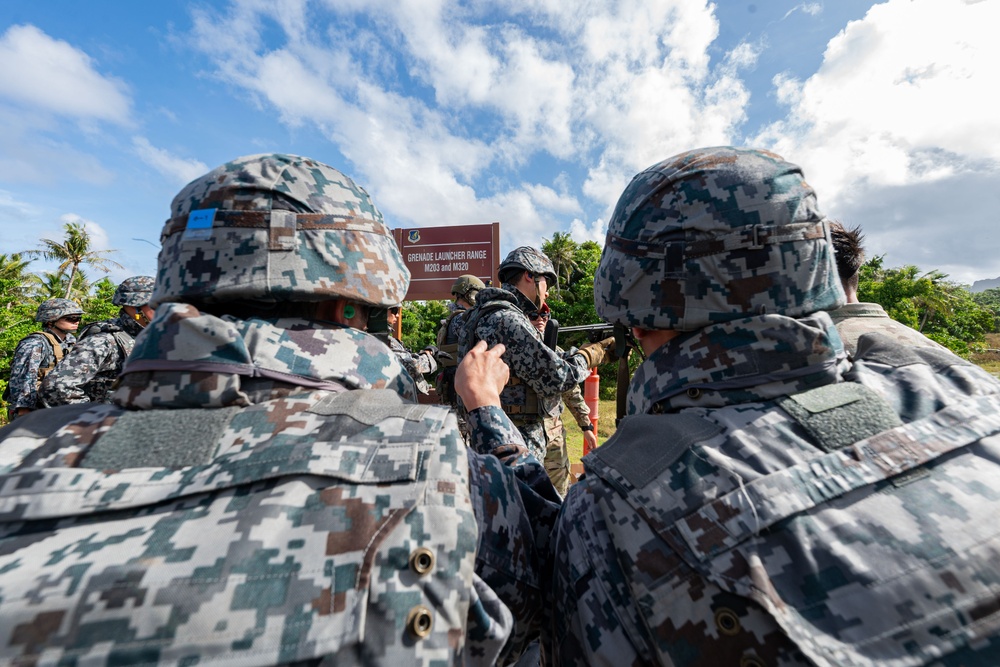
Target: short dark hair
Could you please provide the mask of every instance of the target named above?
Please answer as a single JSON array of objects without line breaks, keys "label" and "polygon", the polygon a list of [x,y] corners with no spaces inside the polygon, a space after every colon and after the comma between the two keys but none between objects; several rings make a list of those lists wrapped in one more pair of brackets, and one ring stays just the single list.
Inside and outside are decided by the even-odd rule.
[{"label": "short dark hair", "polygon": [[840,222],[832,221],[830,226],[837,267],[841,281],[846,287],[849,283],[856,290],[858,283],[858,273],[865,259],[865,254],[863,245],[864,235],[861,231],[860,226],[856,226],[850,229],[845,228]]}]

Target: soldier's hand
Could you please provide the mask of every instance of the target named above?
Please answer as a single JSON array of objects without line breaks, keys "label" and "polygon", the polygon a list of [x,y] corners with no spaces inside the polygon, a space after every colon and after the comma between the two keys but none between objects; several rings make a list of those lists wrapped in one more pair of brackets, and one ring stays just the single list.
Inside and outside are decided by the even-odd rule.
[{"label": "soldier's hand", "polygon": [[615,345],[615,341],[614,337],[610,337],[598,342],[585,345],[576,352],[586,358],[588,367],[591,368],[607,362],[615,360],[614,349]]},{"label": "soldier's hand", "polygon": [[455,390],[461,398],[466,410],[470,411],[479,407],[491,405],[500,406],[500,392],[507,383],[509,376],[509,368],[501,357],[506,348],[502,343],[488,349],[486,341],[481,340],[465,354],[457,369],[455,379]]},{"label": "soldier's hand", "polygon": [[585,453],[597,448],[598,444],[597,436],[595,431],[583,431],[583,438],[584,442],[583,449]]}]

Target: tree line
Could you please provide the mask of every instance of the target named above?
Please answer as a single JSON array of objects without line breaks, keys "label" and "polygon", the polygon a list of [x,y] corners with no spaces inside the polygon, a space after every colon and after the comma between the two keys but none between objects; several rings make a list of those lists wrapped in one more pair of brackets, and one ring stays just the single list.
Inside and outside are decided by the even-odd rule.
[{"label": "tree line", "polygon": [[[83,324],[113,317],[119,309],[110,302],[117,285],[105,276],[91,282],[89,273],[95,270],[106,273],[113,267],[122,266],[107,256],[117,251],[95,249],[89,234],[80,223],[66,223],[62,239],[40,239],[38,248],[8,255],[0,253],[0,392],[7,386],[12,356],[18,340],[41,327],[33,319],[39,303],[51,298],[71,298],[84,310]],[[986,335],[1000,332],[1000,287],[972,294],[968,287],[949,280],[947,275],[937,270],[923,271],[912,264],[888,269],[883,255],[870,258],[861,268],[858,295],[861,301],[879,303],[892,318],[909,326],[964,357],[987,349]],[[569,233],[557,232],[540,248],[552,261],[558,280],[550,288],[549,304],[554,318],[564,327],[599,322],[594,305],[594,279],[602,248],[593,241],[576,242]],[[405,303],[402,312],[402,341],[410,349],[418,350],[435,343],[438,326],[449,315],[445,300]],[[601,398],[614,398],[616,371],[611,364],[601,369]],[[30,265],[38,258],[59,262],[55,271],[30,272]],[[585,343],[584,334],[560,335],[560,345],[566,348]],[[6,410],[0,410],[0,424],[5,420]]]}]

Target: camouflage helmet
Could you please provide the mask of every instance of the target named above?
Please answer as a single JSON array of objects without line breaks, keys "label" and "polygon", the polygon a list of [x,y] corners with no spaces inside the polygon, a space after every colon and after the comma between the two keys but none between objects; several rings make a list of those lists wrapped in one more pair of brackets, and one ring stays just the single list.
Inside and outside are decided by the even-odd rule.
[{"label": "camouflage helmet", "polygon": [[456,279],[451,289],[451,294],[458,297],[465,298],[474,304],[476,295],[479,291],[485,289],[485,285],[482,280],[475,276],[470,274],[465,274]]},{"label": "camouflage helmet", "polygon": [[262,154],[238,158],[189,183],[173,200],[171,215],[163,230],[153,302],[178,301],[222,302],[236,300],[273,302],[284,301],[318,301],[340,298],[384,308],[403,300],[409,284],[409,273],[395,243],[367,192],[338,170],[310,158],[279,154]]},{"label": "camouflage helmet", "polygon": [[134,276],[123,281],[117,288],[112,298],[112,304],[120,306],[125,306],[140,307],[150,303],[154,285],[154,278],[149,276]]},{"label": "camouflage helmet", "polygon": [[554,283],[556,279],[555,270],[549,258],[536,249],[528,246],[521,246],[510,252],[498,268],[498,276],[501,282],[508,283],[517,272],[527,270],[533,274],[546,275],[548,283]]},{"label": "camouflage helmet", "polygon": [[611,219],[595,282],[595,301],[598,314],[608,322],[653,329],[694,330],[710,324],[766,313],[780,313],[794,318],[840,306],[845,300],[835,265],[828,222],[817,208],[815,193],[804,179],[800,168],[767,151],[728,147],[698,149],[669,158],[639,173],[622,193]]},{"label": "camouflage helmet", "polygon": [[45,323],[53,322],[70,315],[82,315],[83,311],[77,303],[68,299],[60,298],[56,298],[47,300],[40,304],[35,314],[34,321]]}]

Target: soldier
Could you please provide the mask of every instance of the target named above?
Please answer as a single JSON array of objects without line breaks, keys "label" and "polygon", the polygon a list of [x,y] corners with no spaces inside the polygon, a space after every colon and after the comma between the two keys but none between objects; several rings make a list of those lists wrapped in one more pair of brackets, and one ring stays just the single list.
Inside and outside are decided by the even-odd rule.
[{"label": "soldier", "polygon": [[[566,431],[561,417],[567,406],[583,433],[584,441],[584,451],[590,451],[598,446],[595,427],[590,418],[590,409],[586,402],[578,383],[561,395],[557,415],[547,416],[543,419],[547,442],[544,464],[546,471],[560,495],[564,497],[572,480],[570,460],[567,446]],[[547,325],[550,321],[550,308],[544,303],[541,309],[528,315],[531,322],[544,338]],[[556,345],[555,350],[558,354],[564,351]]]},{"label": "soldier", "polygon": [[857,295],[860,277],[860,270],[865,258],[863,243],[864,236],[858,226],[848,230],[841,223],[830,221],[831,234],[840,281],[846,296],[846,304],[835,310],[830,311],[830,315],[837,328],[845,348],[851,355],[856,352],[858,339],[862,334],[878,332],[894,338],[903,344],[921,347],[933,347],[943,350],[948,349],[908,326],[891,318],[879,303],[860,302]]},{"label": "soldier", "polygon": [[[0,662],[9,663],[277,664],[486,665],[512,657],[539,629],[546,535],[557,508],[531,490],[552,491],[539,464],[515,461],[525,448],[498,408],[477,403],[483,384],[496,395],[507,378],[496,348],[471,350],[469,368],[489,367],[490,373],[457,374],[481,447],[497,456],[475,455],[462,442],[453,416],[443,407],[414,405],[414,382],[386,346],[363,331],[370,312],[400,302],[410,279],[396,245],[368,194],[342,173],[322,163],[290,155],[259,155],[236,159],[193,181],[176,196],[164,230],[154,293],[155,319],[137,340],[110,405],[65,406],[42,415],[30,414],[0,432],[0,504],[7,508],[0,526]],[[532,501],[532,522],[523,511]]]},{"label": "soldier", "polygon": [[432,345],[416,353],[409,351],[395,335],[400,316],[401,304],[396,304],[387,309],[386,318],[388,331],[382,337],[391,350],[397,355],[404,367],[414,380],[418,391],[422,394],[426,395],[430,393],[430,386],[424,375],[436,372],[438,365],[435,356],[436,350]]},{"label": "soldier", "polygon": [[436,392],[440,401],[450,406],[456,412],[461,433],[468,441],[469,435],[468,427],[454,387],[455,374],[459,358],[458,350],[461,333],[464,327],[465,317],[475,305],[478,293],[487,286],[478,277],[466,274],[459,277],[453,284],[451,291],[454,300],[448,305],[451,314],[442,322],[436,337],[438,353],[437,359],[441,369],[436,379]]},{"label": "soldier", "polygon": [[124,362],[131,352],[137,335],[147,326],[154,316],[154,309],[149,305],[154,279],[148,276],[134,276],[123,281],[117,288],[112,298],[112,304],[122,307],[115,318],[87,325],[81,333],[79,341],[57,366],[43,381],[39,391],[42,399],[47,407],[76,403],[109,403],[112,385],[121,373]]},{"label": "soldier", "polygon": [[843,304],[827,220],[817,209],[815,196],[797,167],[766,151],[725,147],[696,150],[668,159],[638,174],[624,192],[611,218],[594,288],[599,316],[630,327],[647,356],[630,385],[627,416],[611,439],[584,459],[586,475],[570,489],[557,526],[551,607],[554,615],[551,634],[542,634],[546,655],[554,664],[651,665],[928,665],[995,664],[1000,651],[999,484],[1000,383],[972,364],[941,350],[908,347],[878,333],[860,337],[855,364],[850,363],[827,311]]},{"label": "soldier", "polygon": [[545,459],[547,444],[543,418],[558,415],[561,395],[585,379],[589,370],[609,358],[615,340],[611,338],[560,355],[545,345],[540,334],[527,317],[528,312],[537,312],[545,302],[548,281],[555,281],[555,272],[549,259],[536,249],[524,246],[510,252],[498,269],[498,276],[503,284],[503,288],[487,288],[479,292],[476,306],[466,317],[464,336],[459,348],[460,357],[479,340],[485,340],[489,345],[504,344],[506,351],[503,358],[510,369],[510,379],[501,396],[501,405],[523,436],[531,453],[540,461]]},{"label": "soldier", "polygon": [[57,298],[47,300],[39,306],[34,319],[42,324],[42,330],[28,335],[18,343],[12,358],[10,380],[3,398],[8,404],[8,413],[11,420],[38,408],[38,388],[41,381],[67,353],[77,340],[73,333],[79,326],[83,312],[79,305],[68,299]]}]

